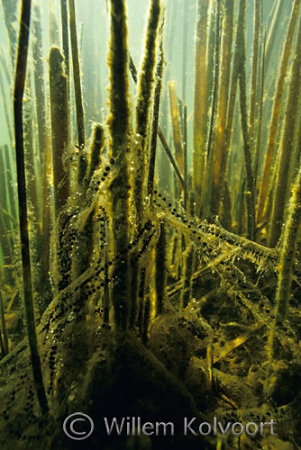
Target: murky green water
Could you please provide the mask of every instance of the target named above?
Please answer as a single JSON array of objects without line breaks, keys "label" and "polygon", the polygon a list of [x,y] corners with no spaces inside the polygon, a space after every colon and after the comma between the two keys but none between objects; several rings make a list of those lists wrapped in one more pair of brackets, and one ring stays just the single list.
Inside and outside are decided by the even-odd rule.
[{"label": "murky green water", "polygon": [[301,359],[300,268],[301,173],[300,168],[300,2],[275,0],[123,0],[55,1],[3,0],[0,11],[0,124],[0,268],[0,449],[168,449],[299,449]]}]

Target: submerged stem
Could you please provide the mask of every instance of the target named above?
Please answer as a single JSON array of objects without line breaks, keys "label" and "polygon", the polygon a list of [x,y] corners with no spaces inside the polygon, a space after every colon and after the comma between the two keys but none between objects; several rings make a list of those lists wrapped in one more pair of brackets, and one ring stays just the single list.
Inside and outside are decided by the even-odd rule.
[{"label": "submerged stem", "polygon": [[128,247],[130,236],[130,225],[129,221],[130,211],[130,193],[129,164],[127,155],[130,143],[130,117],[128,67],[129,56],[127,38],[126,11],[124,0],[111,0],[111,31],[109,61],[110,77],[110,88],[109,105],[111,114],[108,121],[110,135],[109,148],[109,155],[116,168],[116,175],[110,189],[110,200],[111,208],[109,212],[110,226],[110,237],[114,255],[122,255],[122,258],[117,258],[113,267],[113,276],[117,281],[112,284],[112,299],[114,307],[114,318],[117,329],[124,331],[128,328],[130,304],[130,265]]},{"label": "submerged stem", "polygon": [[78,45],[76,23],[76,16],[75,9],[74,0],[69,0],[69,13],[70,15],[69,20],[71,43],[74,82],[75,98],[76,108],[77,126],[79,154],[79,161],[78,178],[80,185],[84,178],[86,171],[86,167],[87,165],[85,155],[83,151],[85,144],[84,121],[84,112],[82,94],[81,82],[80,69],[79,58]]},{"label": "submerged stem", "polygon": [[24,299],[28,338],[30,350],[32,367],[35,385],[37,393],[39,404],[43,414],[48,413],[48,406],[43,379],[36,332],[34,309],[33,299],[32,278],[28,225],[27,197],[25,173],[24,144],[23,123],[23,113],[22,106],[25,82],[27,62],[30,25],[31,7],[31,0],[23,0],[22,3],[17,61],[14,90],[14,109],[15,131],[15,140],[17,175],[17,180],[19,211],[19,220],[21,247],[23,282]]}]

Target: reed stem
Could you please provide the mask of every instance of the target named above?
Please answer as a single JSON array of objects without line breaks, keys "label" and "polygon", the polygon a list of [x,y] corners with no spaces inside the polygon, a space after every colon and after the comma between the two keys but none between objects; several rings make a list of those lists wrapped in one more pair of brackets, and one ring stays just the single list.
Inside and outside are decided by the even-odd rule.
[{"label": "reed stem", "polygon": [[152,129],[151,133],[150,156],[149,164],[148,183],[148,196],[151,196],[153,192],[154,181],[155,169],[156,155],[157,141],[158,129],[159,117],[160,99],[162,83],[164,57],[163,52],[163,41],[161,36],[160,46],[159,53],[159,60],[157,65],[156,74],[156,83],[154,97],[153,114]]},{"label": "reed stem", "polygon": [[31,9],[31,0],[22,0],[17,62],[14,89],[14,110],[15,132],[15,142],[17,173],[18,202],[19,208],[19,220],[21,247],[23,285],[27,331],[35,386],[40,407],[43,414],[47,413],[49,409],[45,391],[39,353],[35,322],[32,280],[31,262],[28,227],[28,219],[24,151],[23,118],[22,106],[25,83],[26,70],[27,64]]},{"label": "reed stem", "polygon": [[111,296],[114,308],[114,317],[117,330],[124,331],[128,328],[129,314],[131,309],[130,292],[130,263],[128,249],[130,238],[130,187],[128,154],[130,143],[130,114],[128,68],[129,64],[129,58],[127,38],[126,9],[124,0],[110,0],[111,25],[109,59],[110,83],[109,105],[110,109],[110,115],[108,119],[108,126],[110,135],[109,148],[109,156],[115,167],[116,174],[110,189],[109,235],[114,256],[122,254],[122,258],[116,258],[112,271],[112,277],[119,281],[112,283]]},{"label": "reed stem", "polygon": [[138,88],[136,112],[136,133],[142,136],[141,150],[138,150],[138,154],[133,156],[134,161],[136,161],[135,192],[134,196],[138,221],[138,227],[141,227],[143,222],[143,203],[147,190],[147,186],[145,185],[146,171],[149,162],[149,158],[147,146],[148,143],[146,138],[149,129],[151,104],[153,93],[153,84],[156,60],[156,51],[161,9],[160,0],[151,0],[151,4],[149,13],[144,54],[140,75],[138,79]]},{"label": "reed stem", "polygon": [[84,152],[85,142],[84,119],[84,112],[82,94],[81,82],[80,67],[78,47],[77,31],[76,24],[76,14],[75,9],[74,0],[69,0],[69,24],[70,28],[71,48],[72,53],[73,73],[75,96],[77,127],[79,154],[78,180],[81,185],[82,183],[86,172],[87,164],[86,157]]},{"label": "reed stem", "polygon": [[62,37],[62,45],[64,58],[65,70],[65,74],[68,80],[69,78],[69,47],[68,26],[68,10],[67,1],[69,0],[61,0],[61,15]]},{"label": "reed stem", "polygon": [[[33,57],[35,61],[34,68],[35,101],[38,138],[37,140],[38,144],[40,165],[36,167],[37,171],[37,176],[35,179],[35,183],[40,185],[44,175],[46,154],[46,125],[45,102],[44,79],[43,56],[43,46],[41,22],[41,14],[39,5],[34,5],[33,12],[34,12],[33,29],[34,38],[33,43]],[[39,216],[38,218],[40,223],[43,223],[43,205],[41,203],[37,205]],[[39,230],[40,234],[43,230]],[[43,195],[39,198],[43,198]]]},{"label": "reed stem", "polygon": [[301,26],[299,25],[298,37],[296,45],[296,49],[292,65],[291,78],[288,95],[288,99],[286,109],[284,123],[284,134],[280,145],[279,156],[277,179],[273,201],[273,210],[271,222],[271,229],[269,235],[269,245],[272,247],[276,245],[281,233],[283,223],[285,207],[287,201],[288,195],[290,168],[293,146],[294,131],[296,126],[300,126],[299,122],[297,122],[297,115],[295,111],[296,107],[295,101],[300,96],[300,81],[301,59],[300,55],[301,41]]},{"label": "reed stem", "polygon": [[279,130],[279,124],[281,124],[280,118],[283,106],[283,95],[285,84],[285,79],[287,74],[288,64],[291,48],[300,7],[300,0],[294,0],[293,4],[287,33],[287,37],[284,44],[281,63],[279,71],[278,80],[273,105],[271,120],[269,130],[268,142],[265,154],[264,170],[260,190],[257,214],[257,222],[261,223],[265,215],[265,211],[266,207],[269,202],[269,198],[268,193],[271,181],[275,159],[275,155],[277,148],[277,138]]},{"label": "reed stem", "polygon": [[240,104],[241,116],[242,130],[244,145],[244,152],[246,173],[247,191],[246,195],[247,213],[247,222],[248,236],[252,241],[254,238],[255,224],[255,203],[254,180],[252,166],[252,158],[249,138],[248,125],[247,99],[246,90],[246,73],[245,66],[246,62],[245,47],[245,10],[246,4],[245,0],[241,0],[239,10],[238,21],[237,46],[239,53],[239,72],[240,94]]},{"label": "reed stem", "polygon": [[208,119],[208,66],[208,38],[207,34],[208,27],[207,25],[209,13],[210,0],[203,1],[198,0],[197,13],[195,55],[195,71],[194,94],[194,117],[193,140],[193,187],[195,194],[195,209],[198,216],[201,206],[201,194],[207,155],[207,147],[208,129],[207,125]]},{"label": "reed stem", "polygon": [[180,114],[177,94],[176,91],[176,85],[175,81],[169,81],[168,84],[169,89],[170,107],[171,120],[172,122],[173,139],[175,151],[175,155],[178,167],[183,175],[184,169],[183,147],[182,145],[180,121]]},{"label": "reed stem", "polygon": [[65,167],[65,162],[69,139],[69,115],[67,85],[67,79],[62,68],[63,57],[58,47],[52,47],[50,50],[49,62],[50,80],[50,96],[51,118],[52,142],[52,155],[53,167],[54,189],[55,213],[57,219],[61,209],[66,203],[69,196],[69,174]]},{"label": "reed stem", "polygon": [[217,85],[218,89],[216,117],[216,123],[214,135],[215,137],[213,159],[213,173],[212,186],[213,192],[211,198],[211,210],[213,214],[220,214],[221,202],[223,195],[229,150],[224,144],[226,129],[229,95],[230,72],[232,47],[233,31],[234,1],[230,0],[226,0],[223,7],[224,9],[222,17],[220,57],[220,65],[219,76]]},{"label": "reed stem", "polygon": [[0,313],[1,329],[2,333],[0,333],[1,337],[1,339],[3,335],[2,346],[2,354],[3,356],[7,355],[9,351],[8,336],[5,318],[4,309],[4,307],[2,293],[0,290]]},{"label": "reed stem", "polygon": [[160,315],[163,311],[166,285],[166,252],[167,248],[166,244],[166,224],[162,221],[160,224],[160,235],[155,248],[155,287],[156,305],[155,309],[156,311],[156,315]]},{"label": "reed stem", "polygon": [[[214,156],[213,152],[214,130],[216,125],[217,107],[218,91],[220,71],[220,49],[221,31],[220,33],[221,25],[221,0],[217,0],[215,7],[214,39],[214,43],[213,70],[214,70],[212,82],[211,114],[210,115],[208,129],[207,157],[206,168],[206,174],[203,181],[203,188],[201,193],[202,197],[201,203],[202,207],[202,211],[200,213],[206,216],[212,211],[212,200],[213,166]],[[196,214],[199,214],[198,210]]]}]

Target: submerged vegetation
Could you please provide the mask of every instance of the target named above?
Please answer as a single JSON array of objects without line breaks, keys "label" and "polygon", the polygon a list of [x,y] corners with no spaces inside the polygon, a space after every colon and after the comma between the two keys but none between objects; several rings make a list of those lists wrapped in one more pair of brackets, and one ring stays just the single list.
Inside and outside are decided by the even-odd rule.
[{"label": "submerged vegetation", "polygon": [[[301,185],[300,146],[301,132],[300,57],[301,33],[300,0],[258,0],[149,0],[147,24],[140,66],[136,66],[129,42],[126,0],[99,1],[104,14],[96,20],[110,23],[108,47],[99,49],[99,36],[89,35],[89,59],[85,54],[83,34],[78,22],[78,2],[62,0],[49,9],[49,43],[43,29],[42,5],[29,0],[3,1],[3,17],[7,30],[7,45],[0,48],[1,67],[0,90],[4,128],[0,143],[2,186],[0,193],[1,223],[0,252],[1,276],[0,301],[0,445],[2,450],[31,448],[176,449],[301,449],[299,428],[301,419],[301,274],[300,261]],[[178,431],[170,436],[106,434],[102,419],[141,417],[143,422],[172,422]],[[72,441],[62,430],[65,417],[81,410],[95,421],[95,430],[87,440]],[[224,433],[183,433],[184,417],[211,424],[216,417],[228,431]],[[236,433],[226,428],[228,422],[246,424],[252,422],[252,432]],[[272,421],[277,424],[272,433],[270,427],[260,428],[260,424]],[[100,67],[106,51],[108,74]],[[49,44],[46,69],[44,49]],[[181,37],[182,53],[175,47]]]}]

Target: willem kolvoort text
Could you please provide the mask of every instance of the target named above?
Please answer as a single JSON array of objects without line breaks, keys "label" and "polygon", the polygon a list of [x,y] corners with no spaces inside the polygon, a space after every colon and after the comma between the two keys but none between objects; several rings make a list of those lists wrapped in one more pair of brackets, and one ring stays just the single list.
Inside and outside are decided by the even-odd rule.
[{"label": "willem kolvoort text", "polygon": [[190,418],[185,417],[183,420],[183,425],[181,429],[175,427],[174,422],[143,422],[141,417],[126,417],[119,419],[115,418],[109,419],[105,417],[104,422],[107,435],[126,435],[131,436],[136,435],[172,436],[176,434],[189,435],[215,435],[231,433],[238,436],[244,433],[250,436],[261,435],[265,432],[273,435],[277,435],[275,430],[277,423],[272,419],[268,422],[248,422],[244,424],[240,422],[221,422],[214,416],[212,423],[206,422],[198,422],[196,417]]}]

